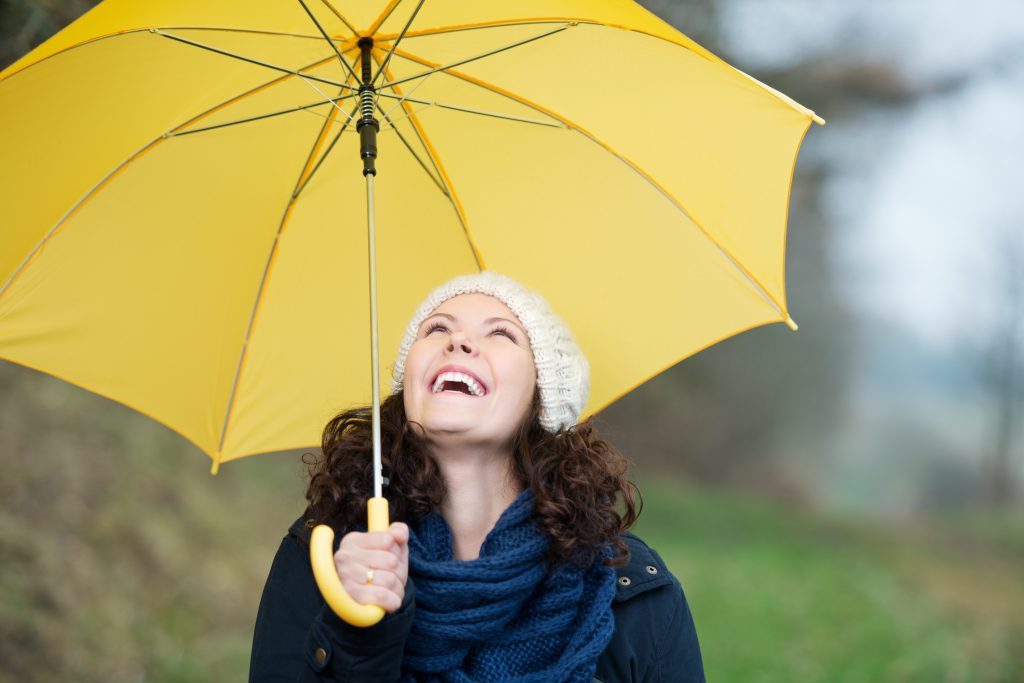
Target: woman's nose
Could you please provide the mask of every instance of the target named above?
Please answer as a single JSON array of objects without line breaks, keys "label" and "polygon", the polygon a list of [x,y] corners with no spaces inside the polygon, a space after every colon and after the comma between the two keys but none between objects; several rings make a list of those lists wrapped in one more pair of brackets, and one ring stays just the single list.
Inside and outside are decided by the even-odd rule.
[{"label": "woman's nose", "polygon": [[450,353],[455,352],[457,350],[470,355],[476,354],[476,347],[462,332],[455,332],[449,339],[447,350]]}]

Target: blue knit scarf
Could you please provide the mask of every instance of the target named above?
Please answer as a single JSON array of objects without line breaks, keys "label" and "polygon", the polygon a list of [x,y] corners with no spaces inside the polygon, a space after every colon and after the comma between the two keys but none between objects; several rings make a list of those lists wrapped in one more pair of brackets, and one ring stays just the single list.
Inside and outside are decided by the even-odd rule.
[{"label": "blue knit scarf", "polygon": [[462,561],[453,559],[452,532],[443,518],[435,512],[413,527],[410,542],[410,575],[416,587],[416,610],[403,661],[402,683],[485,683],[500,682],[533,683],[591,683],[597,661],[615,630],[611,604],[615,591],[614,572],[599,559],[586,569],[567,562],[550,568],[544,563],[549,541],[533,520],[533,495],[527,490],[504,512],[483,543],[478,560]]}]

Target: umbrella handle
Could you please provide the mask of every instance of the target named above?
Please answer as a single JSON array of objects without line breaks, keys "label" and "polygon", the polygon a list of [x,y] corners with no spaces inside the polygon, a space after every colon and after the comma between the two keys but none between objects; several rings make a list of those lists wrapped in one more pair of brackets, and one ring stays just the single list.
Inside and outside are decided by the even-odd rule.
[{"label": "umbrella handle", "polygon": [[[359,627],[369,627],[380,621],[384,615],[384,609],[375,605],[365,605],[358,603],[347,594],[339,578],[333,557],[333,546],[334,532],[329,526],[320,524],[313,529],[310,541],[310,555],[314,578],[326,602],[339,617],[351,625]],[[387,500],[381,496],[368,499],[368,531],[386,531],[389,527],[389,512]]]}]

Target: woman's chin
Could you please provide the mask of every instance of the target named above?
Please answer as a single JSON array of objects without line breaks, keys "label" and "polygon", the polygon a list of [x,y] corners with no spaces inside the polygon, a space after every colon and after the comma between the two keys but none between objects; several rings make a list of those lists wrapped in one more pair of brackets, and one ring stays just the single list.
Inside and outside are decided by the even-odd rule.
[{"label": "woman's chin", "polygon": [[492,451],[499,447],[504,449],[511,439],[511,435],[503,433],[499,434],[494,430],[488,430],[479,420],[446,418],[447,419],[427,420],[423,427],[423,436],[435,451],[460,451],[475,450]]},{"label": "woman's chin", "polygon": [[442,418],[428,419],[421,423],[428,439],[437,442],[441,441],[450,442],[467,442],[473,440],[474,432],[479,423],[465,416],[450,417],[446,416]]}]

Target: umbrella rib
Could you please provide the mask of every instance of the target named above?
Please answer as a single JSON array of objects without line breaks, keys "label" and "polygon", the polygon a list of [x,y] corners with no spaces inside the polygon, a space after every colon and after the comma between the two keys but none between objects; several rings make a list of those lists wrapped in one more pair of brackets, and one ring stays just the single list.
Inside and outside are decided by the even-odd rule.
[{"label": "umbrella rib", "polygon": [[213,466],[215,472],[219,466],[235,403],[238,389],[248,352],[252,334],[269,277],[278,253],[281,237],[298,197],[298,190],[311,170],[312,163],[323,143],[328,131],[336,118],[337,110],[332,109],[330,116],[326,118],[320,129],[300,172],[279,224],[265,264],[241,348],[231,391]]},{"label": "umbrella rib", "polygon": [[378,30],[387,20],[401,2],[403,0],[391,0],[367,31],[367,35],[372,36],[376,34]]},{"label": "umbrella rib", "polygon": [[398,100],[387,113],[390,114],[393,110],[401,105],[401,102],[406,100],[431,78],[428,76],[415,83],[417,84],[407,93],[403,94],[400,98],[393,94],[389,94],[381,92],[377,92],[378,97],[386,97],[394,99],[397,98]]},{"label": "umbrella rib", "polygon": [[353,98],[355,94],[349,94],[340,97],[331,99],[327,101],[318,101],[314,103],[308,104],[242,119],[213,125],[200,128],[196,128],[167,134],[167,137],[179,137],[196,133],[204,132],[279,116],[300,111],[305,111],[328,104],[335,104],[340,101]]},{"label": "umbrella rib", "polygon": [[160,30],[175,30],[243,33],[300,38],[320,41],[320,37],[311,35],[255,29],[245,29],[229,27],[189,26],[165,26],[160,29],[148,28],[137,28],[106,35],[94,37],[63,48],[23,67],[17,71],[6,74],[0,81],[6,80],[35,66],[62,54],[93,43],[139,33],[148,33],[155,34]]},{"label": "umbrella rib", "polygon": [[358,77],[352,67],[344,58],[342,54],[338,49],[334,42],[329,36],[306,4],[304,0],[297,0],[305,11],[316,27],[335,53],[339,61],[345,68],[349,72],[350,76],[358,81]]},{"label": "umbrella rib", "polygon": [[354,36],[358,36],[358,32],[352,24],[327,0],[321,0],[322,4],[328,8],[349,30]]},{"label": "umbrella rib", "polygon": [[[405,36],[415,18],[424,4],[425,0],[420,0],[397,38],[393,41],[387,54],[383,62],[379,67],[377,72],[371,80],[370,86],[375,84],[380,77],[385,71],[393,55],[394,51]],[[396,7],[400,0],[396,0],[392,8]],[[375,24],[375,28],[379,28],[379,24]],[[371,30],[371,35],[375,31]]]},{"label": "umbrella rib", "polygon": [[245,56],[171,34],[158,29],[149,29],[149,31],[158,35],[189,45],[266,68],[283,73],[316,81],[325,84],[345,89],[356,90],[350,86],[327,79],[309,75],[304,75],[297,71]]},{"label": "umbrella rib", "polygon": [[[351,115],[350,115],[338,106],[336,102],[337,98],[332,98],[319,89],[313,82],[301,76],[299,76],[306,84],[323,97],[323,102],[331,104],[334,110],[336,110],[342,113],[350,119],[352,119]],[[355,97],[357,93],[353,92],[347,97]],[[353,89],[349,86],[346,86],[351,90]]]},{"label": "umbrella rib", "polygon": [[[406,37],[411,38],[440,35],[448,33],[539,24],[553,24],[584,25],[614,29],[637,33],[655,39],[664,41],[687,50],[705,59],[728,66],[727,63],[696,43],[686,43],[645,30],[585,17],[534,17],[508,21],[488,21],[466,24],[434,27],[409,32]],[[377,37],[381,40],[389,40],[392,36],[387,33]]]},{"label": "umbrella rib", "polygon": [[388,113],[383,111],[378,102],[377,108],[400,140],[439,189],[447,196],[447,190],[438,178],[434,176],[421,158],[402,134],[395,122],[391,120]]},{"label": "umbrella rib", "polygon": [[[481,23],[437,27],[407,32],[406,38],[414,38],[485,29],[547,24],[583,24],[604,25],[593,20],[567,17],[541,17],[537,18],[508,21],[479,22]],[[393,36],[388,34],[382,34],[377,39],[384,41],[390,40]]]},{"label": "umbrella rib", "polygon": [[[336,106],[336,102],[355,96],[355,93],[306,105],[302,105],[294,108],[211,126],[183,131],[181,129],[193,122],[201,119],[219,109],[240,100],[265,88],[284,82],[292,74],[288,74],[274,79],[241,94],[231,98],[200,114],[164,134],[164,137],[175,137],[248,122],[308,109],[330,103]],[[301,67],[295,75],[299,78],[304,78],[302,72],[321,66],[330,61],[331,57],[326,57]],[[311,85],[307,80],[303,82]]]},{"label": "umbrella rib", "polygon": [[444,71],[492,56],[559,33],[578,24],[568,23],[556,29],[474,56],[456,61],[445,65],[437,65],[433,68],[422,73],[381,84],[379,88],[393,88],[397,85],[426,76],[439,71]]},{"label": "umbrella rib", "polygon": [[311,181],[334,148],[337,143],[348,128],[355,120],[354,116],[360,105],[357,100],[350,113],[345,112],[347,119],[325,150],[316,163],[306,176],[301,185],[297,187],[293,193],[295,199],[297,200],[306,187]]},{"label": "umbrella rib", "polygon": [[321,166],[333,149],[338,141],[354,119],[354,116],[359,107],[358,101],[353,108],[346,121],[322,154],[317,162],[295,193],[296,198],[300,195],[305,188],[315,175]]},{"label": "umbrella rib", "polygon": [[[618,152],[608,144],[581,126],[542,106],[512,92],[463,73],[446,69],[446,74],[513,100],[562,122],[569,130],[577,132],[585,138],[598,145],[635,171],[641,178],[655,189],[701,231],[701,232],[740,273],[744,275],[753,286],[783,318],[788,325],[791,320],[786,311],[751,272],[723,245],[709,231],[682,203],[637,164]],[[431,62],[402,51],[399,56],[431,67]]]},{"label": "umbrella rib", "polygon": [[482,110],[451,104],[439,102],[435,100],[423,100],[404,95],[400,97],[396,95],[379,93],[379,96],[395,99],[399,101],[396,107],[402,102],[410,102],[450,110],[487,117],[549,127],[564,128],[568,127],[565,123],[558,121],[546,121],[497,112]]},{"label": "umbrella rib", "polygon": [[[464,210],[434,147],[431,143],[419,120],[410,109],[407,103],[400,103],[405,111],[418,140],[425,150],[432,165],[443,183],[443,192],[448,199],[455,213],[474,259],[478,271],[484,270],[486,266],[469,229]],[[398,88],[393,88],[398,96],[402,94]],[[385,75],[390,78],[390,73]]]}]

